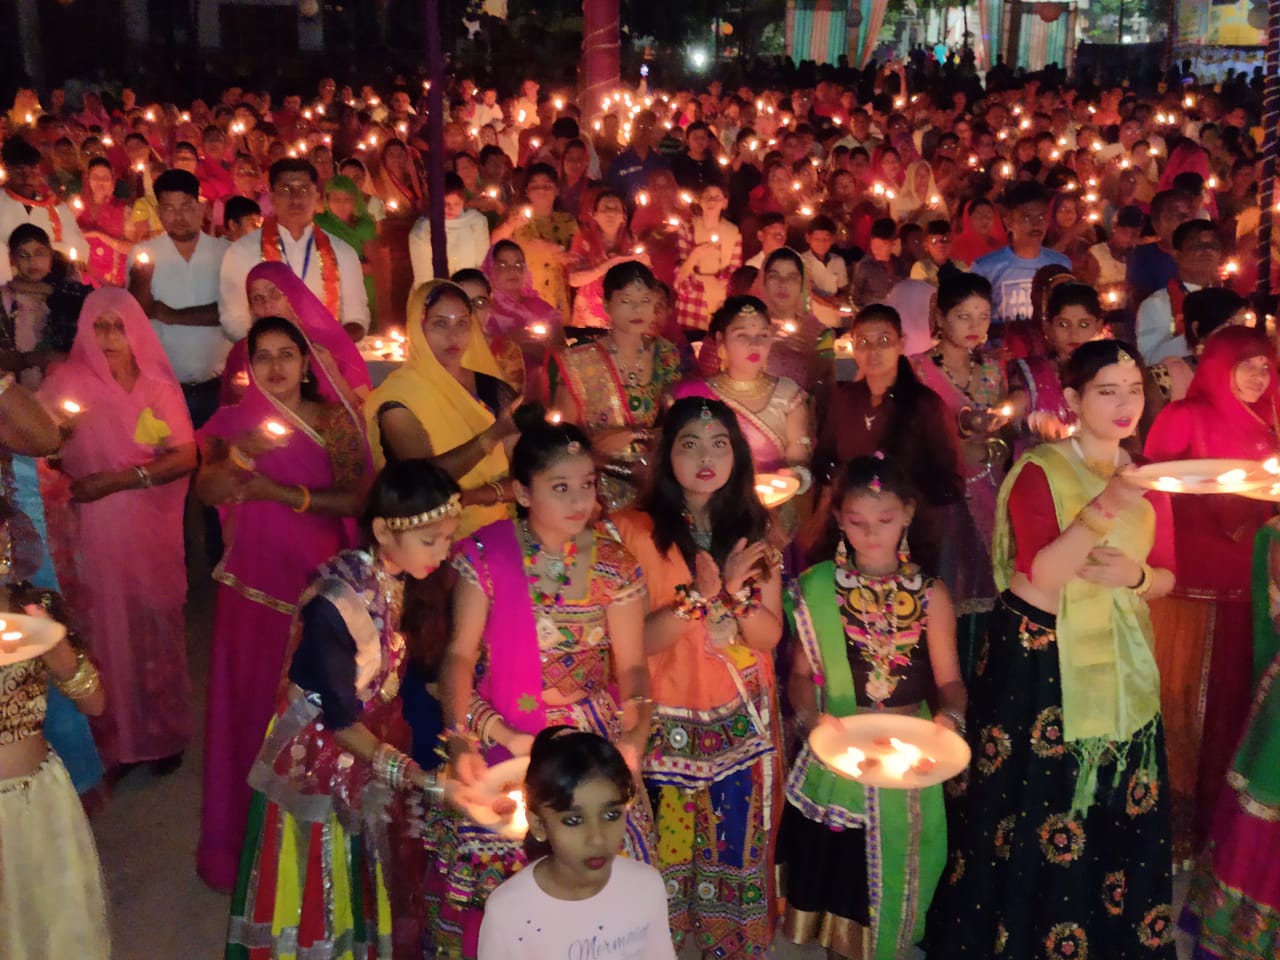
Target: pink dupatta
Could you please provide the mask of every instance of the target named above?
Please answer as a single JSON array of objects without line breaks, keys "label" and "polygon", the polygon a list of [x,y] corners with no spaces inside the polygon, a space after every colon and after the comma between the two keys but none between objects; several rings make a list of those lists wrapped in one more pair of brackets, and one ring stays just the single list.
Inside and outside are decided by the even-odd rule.
[{"label": "pink dupatta", "polygon": [[[256,280],[267,280],[277,287],[290,305],[297,319],[296,324],[313,347],[320,346],[329,354],[329,358],[319,358],[313,353],[313,364],[319,362],[335,386],[348,388],[342,391],[347,401],[355,404],[355,396],[362,397],[371,390],[372,384],[367,365],[349,336],[324,305],[286,263],[265,261],[253,266],[246,278],[246,288]],[[247,337],[233,345],[224,368],[220,398],[222,405],[235,404],[242,389],[235,383],[238,376],[243,384],[248,368]],[[342,378],[340,384],[335,374]]]},{"label": "pink dupatta", "polygon": [[[546,708],[543,698],[544,680],[533,606],[524,572],[523,554],[514,523],[503,519],[480,529],[456,547],[456,552],[466,557],[475,571],[490,602],[483,636],[489,666],[477,685],[477,694],[502,716],[505,723],[521,733],[536,734],[546,726]],[[496,746],[486,752],[486,761],[491,764],[509,756],[504,747]]]}]

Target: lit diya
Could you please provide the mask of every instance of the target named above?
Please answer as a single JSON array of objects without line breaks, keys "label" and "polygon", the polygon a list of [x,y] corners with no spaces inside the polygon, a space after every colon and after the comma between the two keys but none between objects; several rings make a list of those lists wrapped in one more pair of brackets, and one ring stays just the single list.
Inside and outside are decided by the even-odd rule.
[{"label": "lit diya", "polygon": [[80,404],[73,400],[67,398],[61,405],[64,412],[71,416],[76,416],[83,412],[83,408]]},{"label": "lit diya", "polygon": [[40,656],[57,645],[66,635],[65,626],[51,619],[14,613],[2,613],[0,617],[0,668]]},{"label": "lit diya", "polygon": [[941,783],[967,769],[971,752],[964,739],[951,730],[920,717],[874,712],[824,720],[809,733],[808,744],[820,762],[839,775],[872,787],[892,789],[916,789]]},{"label": "lit diya", "polygon": [[288,434],[289,430],[287,426],[280,422],[275,420],[266,420],[263,425],[264,432],[270,437],[277,440],[282,439]]},{"label": "lit diya", "polygon": [[523,793],[524,778],[529,764],[529,757],[515,757],[492,766],[471,789],[460,788],[455,791],[456,801],[472,822],[508,840],[522,840],[528,828],[527,810]]},{"label": "lit diya", "polygon": [[763,505],[769,510],[778,507],[792,499],[798,491],[801,485],[801,479],[788,474],[774,473],[757,473],[755,488],[758,497]]},{"label": "lit diya", "polygon": [[1126,473],[1127,478],[1144,488],[1171,493],[1192,494],[1246,494],[1275,484],[1277,475],[1269,472],[1265,465],[1256,461],[1236,459],[1209,458],[1170,461],[1147,464]]}]

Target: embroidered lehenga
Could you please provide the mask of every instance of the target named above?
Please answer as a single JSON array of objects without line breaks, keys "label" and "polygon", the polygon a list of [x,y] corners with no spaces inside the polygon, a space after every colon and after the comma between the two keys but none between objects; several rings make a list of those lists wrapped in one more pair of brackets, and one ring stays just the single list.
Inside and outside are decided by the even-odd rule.
[{"label": "embroidered lehenga", "polygon": [[[561,724],[596,733],[616,742],[621,732],[620,707],[613,677],[607,614],[610,607],[644,602],[644,579],[628,551],[600,529],[592,540],[588,582],[581,597],[566,593],[561,604],[534,603],[524,568],[524,545],[528,538],[519,522],[499,521],[480,530],[456,547],[454,566],[458,575],[483,592],[489,603],[475,690],[467,717],[474,732],[482,730],[486,717],[496,713],[506,725],[519,732],[534,734],[547,726]],[[525,863],[523,846],[477,826],[446,810],[430,812],[422,830],[431,861],[426,879],[427,945],[436,955],[474,959],[484,903],[491,892]],[[649,862],[652,846],[652,816],[643,797],[627,813],[626,855]],[[485,760],[492,765],[510,755],[496,744],[485,751]],[[557,701],[572,701],[564,705],[546,704],[543,693],[555,691]]]}]

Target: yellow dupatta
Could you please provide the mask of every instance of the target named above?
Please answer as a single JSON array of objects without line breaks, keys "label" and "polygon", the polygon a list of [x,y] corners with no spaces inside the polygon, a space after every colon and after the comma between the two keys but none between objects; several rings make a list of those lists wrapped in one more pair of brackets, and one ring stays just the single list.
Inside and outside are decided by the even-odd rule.
[{"label": "yellow dupatta", "polygon": [[[435,280],[416,287],[410,295],[407,314],[408,351],[406,361],[375,390],[364,404],[370,447],[379,470],[385,463],[377,411],[387,403],[400,403],[410,411],[427,432],[433,452],[444,453],[473,439],[496,421],[491,412],[439,364],[427,340],[423,322],[427,297],[435,288],[449,281]],[[507,476],[510,468],[504,448],[499,444],[458,482],[464,491]],[[500,380],[504,379],[486,342],[480,325],[472,322],[471,341],[462,357],[462,367]],[[463,509],[458,536],[462,537],[486,525],[509,516],[507,507],[501,504],[490,506],[470,506]]]},{"label": "yellow dupatta", "polygon": [[[1072,811],[1085,810],[1096,794],[1098,768],[1109,759],[1126,754],[1137,738],[1141,765],[1155,779],[1152,721],[1160,714],[1160,677],[1154,654],[1153,630],[1146,601],[1131,590],[1105,587],[1075,577],[1062,588],[1055,630],[1060,668],[1064,738],[1081,765]],[[994,577],[999,590],[1008,589],[1017,549],[1008,515],[1008,498],[1020,472],[1029,462],[1040,466],[1048,480],[1060,529],[1065,529],[1092,498],[1103,490],[1106,481],[1088,471],[1065,441],[1038,445],[1020,459],[1002,485],[998,499],[993,550]],[[1155,540],[1155,509],[1145,501],[1121,513],[1099,545],[1117,548],[1139,562],[1145,562]]]}]

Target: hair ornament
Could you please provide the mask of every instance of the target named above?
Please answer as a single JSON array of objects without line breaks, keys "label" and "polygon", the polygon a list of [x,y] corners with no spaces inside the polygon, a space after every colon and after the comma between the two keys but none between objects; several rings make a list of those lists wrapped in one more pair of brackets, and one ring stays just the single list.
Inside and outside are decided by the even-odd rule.
[{"label": "hair ornament", "polygon": [[[883,490],[883,485],[878,475],[873,475],[868,485],[868,489],[875,494],[880,494]],[[886,458],[883,450],[877,450],[872,455],[874,459],[882,461]]]},{"label": "hair ornament", "polygon": [[1136,361],[1133,356],[1123,349],[1118,349],[1116,362],[1122,366],[1130,367],[1136,365]]},{"label": "hair ornament", "polygon": [[699,418],[703,423],[704,425],[710,423],[714,416],[707,402],[704,400],[699,414]]},{"label": "hair ornament", "polygon": [[581,453],[583,448],[581,442],[577,440],[570,440],[566,446],[566,450],[569,455],[575,456]]},{"label": "hair ornament", "polygon": [[389,530],[396,532],[402,532],[417,529],[439,521],[443,519],[456,517],[460,515],[462,511],[460,494],[454,494],[444,504],[422,513],[407,517],[393,517],[383,518]]},{"label": "hair ornament", "polygon": [[751,303],[746,303],[738,310],[736,316],[753,316],[761,312]]}]

